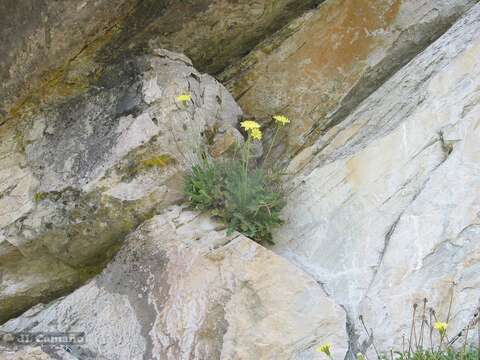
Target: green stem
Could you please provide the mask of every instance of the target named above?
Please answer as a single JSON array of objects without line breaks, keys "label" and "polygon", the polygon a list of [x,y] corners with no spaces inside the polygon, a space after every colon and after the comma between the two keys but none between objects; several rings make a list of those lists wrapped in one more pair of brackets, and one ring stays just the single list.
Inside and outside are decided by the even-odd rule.
[{"label": "green stem", "polygon": [[250,143],[251,141],[250,136],[248,136],[246,145],[245,150],[246,148],[246,152],[244,156],[244,162],[245,162],[244,166],[245,166],[244,171],[244,175],[243,194],[243,203],[245,204],[246,199],[246,195],[248,178],[248,169],[249,161],[250,147]]},{"label": "green stem", "polygon": [[245,176],[249,175],[248,174],[249,157],[250,153],[250,137],[248,137],[246,147],[246,154],[245,159],[246,157],[245,164]]},{"label": "green stem", "polygon": [[264,159],[263,164],[266,164],[267,160],[275,142],[277,134],[278,134],[279,129],[279,125],[277,125],[276,130],[272,139],[272,141],[270,145],[269,149]]},{"label": "green stem", "polygon": [[438,356],[440,356],[441,350],[441,349],[445,335],[446,334],[442,333],[440,335],[440,342],[438,347],[438,351],[437,352]]}]

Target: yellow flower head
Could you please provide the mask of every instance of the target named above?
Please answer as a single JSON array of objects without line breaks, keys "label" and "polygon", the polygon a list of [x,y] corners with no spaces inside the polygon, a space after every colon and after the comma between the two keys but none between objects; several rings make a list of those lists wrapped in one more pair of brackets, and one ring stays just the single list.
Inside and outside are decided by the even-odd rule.
[{"label": "yellow flower head", "polygon": [[189,94],[182,94],[178,96],[177,95],[176,100],[182,102],[186,102],[190,100],[191,100],[191,95]]},{"label": "yellow flower head", "polygon": [[316,348],[316,351],[319,352],[323,353],[328,356],[331,356],[331,352],[332,344],[328,343],[326,343]]},{"label": "yellow flower head", "polygon": [[283,126],[289,123],[290,123],[290,121],[286,116],[282,115],[277,115],[273,116],[273,118],[278,124]]},{"label": "yellow flower head", "polygon": [[250,130],[249,133],[252,138],[252,139],[257,140],[261,140],[262,138],[262,131],[258,128],[254,128]]},{"label": "yellow flower head", "polygon": [[242,127],[247,131],[254,129],[260,129],[261,125],[256,122],[251,120],[247,120],[240,123],[241,127]]},{"label": "yellow flower head", "polygon": [[434,328],[443,336],[445,334],[448,327],[448,324],[444,322],[437,322],[434,324]]},{"label": "yellow flower head", "polygon": [[356,355],[356,359],[359,360],[365,360],[365,356],[360,352],[359,351]]}]

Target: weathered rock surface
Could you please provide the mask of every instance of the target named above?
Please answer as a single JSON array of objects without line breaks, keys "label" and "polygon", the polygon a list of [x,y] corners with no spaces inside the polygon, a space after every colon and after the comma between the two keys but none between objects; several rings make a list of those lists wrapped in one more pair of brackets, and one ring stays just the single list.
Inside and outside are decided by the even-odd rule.
[{"label": "weathered rock surface", "polygon": [[[480,290],[480,9],[475,0],[423,0],[329,1],[290,23],[291,19],[320,2],[315,0],[244,1],[208,0],[174,2],[147,0],[83,1],[21,1],[4,1],[0,6],[0,39],[4,52],[0,70],[0,323],[36,304],[67,294],[98,274],[120,248],[126,235],[143,223],[104,272],[68,296],[47,305],[39,305],[1,327],[0,331],[85,331],[88,343],[70,349],[29,347],[0,349],[5,359],[94,358],[119,359],[155,358],[180,359],[313,359],[321,356],[312,350],[320,343],[332,342],[338,359],[369,347],[357,319],[362,313],[381,351],[401,346],[402,334],[409,334],[412,304],[427,298],[441,320],[445,319],[454,282],[454,300],[448,327],[451,335],[467,324],[477,308]],[[283,28],[222,75],[248,113],[263,121],[279,111],[291,117],[293,129],[287,133],[287,157],[294,156],[288,167],[290,192],[284,215],[287,223],[275,233],[274,254],[238,234],[229,236],[213,221],[172,205],[181,200],[182,172],[194,162],[196,148],[206,145],[213,156],[223,156],[241,135],[236,127],[242,112],[222,84],[195,70],[187,57],[164,50],[149,50],[148,44],[186,52],[204,70],[216,72],[239,59],[265,36]],[[176,96],[188,92],[192,100],[179,103]],[[30,23],[30,13],[41,14]],[[441,36],[462,15],[462,19]]]},{"label": "weathered rock surface", "polygon": [[[77,359],[175,359],[320,359],[322,355],[313,351],[317,344],[331,341],[337,352],[335,358],[342,359],[347,345],[344,311],[327,298],[320,286],[310,277],[287,261],[240,234],[227,235],[225,230],[208,218],[175,206],[146,222],[129,236],[124,246],[102,274],[68,296],[44,307],[39,305],[18,318],[5,323],[0,330],[8,333],[23,332],[86,332],[85,345],[70,346],[70,357]],[[48,353],[53,350],[47,348],[42,350]]]},{"label": "weathered rock surface", "polygon": [[122,60],[125,54],[143,50],[148,42],[152,41],[156,47],[179,51],[187,54],[201,71],[217,72],[238,59],[266,36],[278,29],[286,22],[318,4],[320,0],[237,1],[223,0],[168,1],[164,0],[115,0],[77,1],[3,0],[0,5],[0,42],[2,46],[2,57],[0,61],[0,124],[8,118],[16,118],[26,112],[35,110],[39,103],[66,95],[83,93],[108,69],[108,65]]},{"label": "weathered rock surface", "polygon": [[[390,344],[401,345],[401,333],[409,334],[412,304],[429,298],[428,305],[436,308],[439,318],[444,320],[448,309],[452,281],[457,283],[449,328],[451,335],[467,324],[476,309],[480,295],[480,166],[480,9],[480,5],[476,5],[446,33],[371,95],[340,124],[333,128],[315,144],[299,154],[290,165],[289,172],[296,173],[284,216],[288,222],[273,235],[278,244],[273,250],[292,260],[315,277],[335,301],[345,307],[352,323],[363,313],[369,327],[373,327],[379,348],[388,351]],[[356,323],[357,335],[361,333],[361,326]]]},{"label": "weathered rock surface", "polygon": [[[155,54],[131,59],[110,69],[109,76],[101,79],[97,86],[86,93],[46,107],[32,117],[2,125],[0,131],[0,321],[41,301],[49,299],[77,286],[86,279],[99,272],[115,252],[125,235],[157,211],[181,199],[182,171],[196,159],[194,153],[203,143],[202,133],[208,132],[214,145],[218,146],[216,139],[229,132],[241,136],[236,128],[241,111],[227,91],[216,80],[195,70],[186,57],[158,49]],[[187,102],[178,102],[175,97],[185,92],[191,93],[192,99]]]},{"label": "weathered rock surface", "polygon": [[390,76],[439,36],[462,14],[474,4],[477,0],[456,0],[452,1],[434,0],[334,0],[326,2],[287,25],[280,31],[262,43],[239,63],[220,76],[246,113],[268,121],[273,114],[285,112],[293,121],[283,145],[287,145],[287,157],[315,141],[319,134],[342,119]]},{"label": "weathered rock surface", "polygon": [[59,77],[63,76],[61,68],[69,61],[73,60],[82,53],[86,44],[90,44],[94,48],[103,42],[94,43],[94,39],[105,35],[115,27],[115,21],[126,16],[133,8],[137,0],[64,1],[6,0],[0,3],[0,42],[2,46],[2,57],[0,61],[0,124],[14,107],[18,106],[15,101],[23,102],[22,97],[26,95],[43,81],[47,83],[55,82]]}]

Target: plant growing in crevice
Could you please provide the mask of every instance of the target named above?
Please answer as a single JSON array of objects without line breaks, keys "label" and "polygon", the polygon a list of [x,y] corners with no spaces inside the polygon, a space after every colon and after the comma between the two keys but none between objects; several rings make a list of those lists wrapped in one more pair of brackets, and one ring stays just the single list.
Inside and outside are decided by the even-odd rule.
[{"label": "plant growing in crevice", "polygon": [[236,230],[259,242],[273,243],[272,238],[272,229],[283,222],[279,214],[285,203],[278,169],[268,168],[265,165],[279,129],[290,121],[285,116],[279,115],[273,117],[277,127],[264,160],[262,164],[258,164],[256,160],[252,160],[252,143],[262,140],[263,134],[260,124],[252,120],[242,121],[241,126],[247,134],[247,138],[244,144],[238,145],[233,158],[221,160],[214,160],[204,153],[198,163],[192,166],[191,171],[186,175],[184,191],[189,204],[194,208],[201,211],[208,211],[227,225],[228,234]]},{"label": "plant growing in crevice", "polygon": [[[387,353],[379,353],[376,347],[372,329],[368,329],[362,315],[358,316],[364,331],[367,335],[368,341],[373,347],[376,358],[384,360],[391,360],[395,359],[404,360],[480,360],[480,305],[478,306],[471,319],[455,336],[451,337],[447,334],[450,321],[454,290],[454,284],[452,284],[449,306],[445,321],[441,321],[438,317],[434,309],[427,307],[428,300],[423,298],[423,305],[420,310],[418,304],[414,304],[413,308],[409,333],[408,337],[403,336],[401,349],[392,349]],[[475,340],[469,339],[469,334],[477,328],[478,343],[475,345]],[[365,353],[357,353],[357,359],[368,359]],[[463,343],[459,345],[459,340],[463,338]]]}]

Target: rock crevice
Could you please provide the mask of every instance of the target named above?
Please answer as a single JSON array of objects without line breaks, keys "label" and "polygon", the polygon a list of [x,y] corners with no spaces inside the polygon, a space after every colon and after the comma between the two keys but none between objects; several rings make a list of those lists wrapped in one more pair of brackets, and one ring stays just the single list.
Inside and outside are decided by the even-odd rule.
[{"label": "rock crevice", "polygon": [[[124,246],[101,275],[66,297],[36,309],[6,323],[0,327],[0,332],[43,331],[85,331],[86,344],[70,346],[72,359],[82,359],[81,354],[112,359],[162,358],[169,359],[227,359],[252,357],[285,359],[298,358],[319,358],[314,348],[325,341],[332,342],[341,355],[346,351],[345,312],[329,300],[313,279],[277,255],[239,234],[226,235],[226,230],[215,230],[220,226],[204,215],[199,215],[177,206],[169,208],[142,225],[128,237]],[[53,355],[61,350],[53,349]]]},{"label": "rock crevice", "polygon": [[[344,306],[350,319],[357,319],[359,314],[363,314],[369,326],[374,329],[376,343],[386,350],[391,346],[399,348],[401,340],[396,335],[408,330],[410,305],[427,297],[439,315],[445,313],[448,302],[448,290],[452,281],[457,283],[458,298],[452,310],[452,332],[465,326],[467,312],[476,306],[479,285],[475,276],[479,246],[472,239],[477,236],[477,228],[469,225],[478,223],[478,150],[478,106],[471,103],[479,89],[478,39],[480,6],[476,5],[450,29],[423,52],[417,56],[366,99],[341,123],[331,129],[310,148],[299,154],[290,165],[292,191],[284,214],[287,223],[274,235],[279,244],[273,247],[274,251],[288,258],[323,284],[331,297]],[[360,343],[365,340],[360,325],[356,320],[352,327]]]}]

